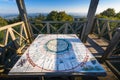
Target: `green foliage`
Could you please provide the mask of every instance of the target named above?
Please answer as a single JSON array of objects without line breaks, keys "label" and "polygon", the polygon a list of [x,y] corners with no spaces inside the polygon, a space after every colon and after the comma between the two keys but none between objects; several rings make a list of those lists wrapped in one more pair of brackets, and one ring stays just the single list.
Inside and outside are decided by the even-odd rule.
[{"label": "green foliage", "polygon": [[50,12],[47,16],[46,20],[51,21],[57,21],[58,13],[57,11],[54,11]]},{"label": "green foliage", "polygon": [[[120,20],[120,12],[116,13],[115,14],[115,10],[111,8],[108,8],[108,9],[99,14],[96,15],[97,18],[104,18],[108,20]],[[109,22],[110,29],[112,30],[113,28],[113,30],[118,27],[120,26],[120,23],[116,22]],[[120,41],[116,48],[113,52],[113,54],[119,54],[120,52]],[[103,25],[105,22],[105,20],[99,20],[100,31],[101,29],[102,31]],[[108,38],[108,34],[107,31],[108,32],[107,28],[105,31],[106,34],[107,32],[106,36],[105,34],[103,37],[108,40],[110,40],[109,36]],[[114,35],[115,31],[112,31],[112,37]],[[97,30],[96,31],[97,33]]]},{"label": "green foliage", "polygon": [[3,26],[7,25],[8,24],[7,20],[6,20],[1,17],[0,18],[0,27]]},{"label": "green foliage", "polygon": [[108,8],[108,9],[104,11],[99,14],[96,15],[97,18],[103,18],[111,20],[120,20],[120,11],[119,13],[115,13],[115,10],[111,8]]},{"label": "green foliage", "polygon": [[7,23],[12,24],[18,22],[22,21],[21,20],[21,16],[19,14],[17,17],[7,21],[9,22]]},{"label": "green foliage", "polygon": [[120,12],[119,12],[114,16],[120,19]]},{"label": "green foliage", "polygon": [[36,23],[38,21],[73,21],[73,17],[72,16],[65,13],[64,11],[60,12],[55,11],[51,11],[47,16],[45,16],[41,14],[40,14],[34,18],[30,17],[32,18],[29,18],[29,20],[35,22]]},{"label": "green foliage", "polygon": [[5,35],[3,31],[0,31],[0,44],[2,42],[4,35]]},{"label": "green foliage", "polygon": [[60,21],[73,21],[73,20],[72,16],[68,15],[64,12],[59,12],[57,16],[57,20]]},{"label": "green foliage", "polygon": [[114,17],[115,15],[115,10],[111,8],[109,8],[101,13],[100,14],[100,15],[110,17]]},{"label": "green foliage", "polygon": [[[51,11],[47,16],[43,16],[45,15],[40,14],[34,18],[33,19],[32,17],[28,19],[33,22],[32,24],[38,28],[40,31],[43,27],[45,25],[39,22],[42,21],[73,21],[73,17],[65,13],[64,11],[60,12],[55,11]],[[55,26],[56,29],[60,28],[58,27],[64,24],[56,24],[54,23],[51,25]],[[36,33],[36,32],[33,28],[33,32]],[[47,32],[45,31],[44,31],[42,32]],[[54,32],[54,31],[53,30],[53,32]]]},{"label": "green foliage", "polygon": [[73,21],[73,17],[67,14],[63,11],[61,12],[53,11],[49,13],[46,19],[48,21]]},{"label": "green foliage", "polygon": [[96,17],[99,18],[109,18],[107,16],[99,14],[97,14]]},{"label": "green foliage", "polygon": [[[42,29],[43,25],[43,24],[38,21],[44,21],[46,18],[44,15],[40,14],[39,15],[34,17],[35,18],[31,17],[29,19],[35,27],[37,27],[40,31]],[[33,32],[36,33],[38,33],[34,30],[33,28]]]},{"label": "green foliage", "polygon": [[[119,13],[115,13],[115,10],[111,8],[108,8],[108,9],[99,14],[96,15],[97,18],[104,18],[110,20],[120,20],[120,11]],[[119,26],[119,23],[114,22],[110,22],[109,24],[111,29]],[[100,21],[100,25],[104,23],[104,21]]]},{"label": "green foliage", "polygon": [[[8,24],[7,20],[6,20],[1,17],[0,18],[0,27],[2,27]],[[1,43],[4,36],[4,32],[2,31],[0,31],[0,41]]]},{"label": "green foliage", "polygon": [[[97,18],[103,18],[107,20],[119,20],[120,18],[118,17],[120,13],[118,13],[116,14],[114,9],[108,8],[108,9],[99,14],[96,15]],[[113,29],[119,26],[120,25],[116,22],[109,22],[110,29]],[[99,24],[101,31],[105,22],[105,20],[99,20]],[[110,40],[108,36],[108,35],[108,34],[104,36],[106,37],[103,36],[105,39]],[[107,30],[105,30],[105,33],[109,31]]]},{"label": "green foliage", "polygon": [[34,22],[39,20],[40,21],[44,21],[45,20],[45,16],[41,14],[37,15],[39,16],[35,16],[35,18],[31,17],[29,19],[30,21],[34,21]]}]

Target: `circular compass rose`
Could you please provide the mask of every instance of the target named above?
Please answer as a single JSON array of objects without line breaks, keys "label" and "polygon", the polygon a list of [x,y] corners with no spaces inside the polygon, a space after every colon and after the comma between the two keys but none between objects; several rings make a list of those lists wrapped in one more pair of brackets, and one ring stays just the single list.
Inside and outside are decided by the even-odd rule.
[{"label": "circular compass rose", "polygon": [[70,45],[66,40],[62,39],[53,39],[49,41],[45,44],[45,48],[49,51],[54,52],[58,54],[61,52],[65,51],[69,49]]}]

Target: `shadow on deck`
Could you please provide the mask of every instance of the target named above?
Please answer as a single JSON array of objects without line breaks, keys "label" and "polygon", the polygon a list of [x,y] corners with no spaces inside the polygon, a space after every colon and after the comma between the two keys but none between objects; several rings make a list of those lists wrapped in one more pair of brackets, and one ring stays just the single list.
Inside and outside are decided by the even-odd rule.
[{"label": "shadow on deck", "polygon": [[[104,52],[104,51],[108,45],[108,43],[101,39],[97,39],[99,38],[94,35],[89,35],[89,37],[86,43],[85,44],[85,45],[98,60],[99,62],[99,60],[103,54]],[[7,75],[9,71],[14,65],[16,62],[20,57],[20,55],[17,55],[12,49],[12,53],[11,50],[7,50],[11,52],[11,55],[9,55],[5,62],[6,66],[5,65],[6,70],[2,73],[0,75],[0,80],[41,80],[41,77],[37,77],[39,78],[35,77],[29,78],[30,77],[25,77],[21,78],[23,77],[17,78],[11,78]],[[51,77],[45,77],[44,80],[54,80],[52,79],[57,80],[118,80],[114,74],[112,72],[106,65],[107,64],[100,64],[103,66],[107,73],[107,76],[105,77],[99,77],[85,76],[77,76],[63,77],[55,77],[49,78]],[[25,50],[27,47],[24,49]]]},{"label": "shadow on deck", "polygon": [[[92,34],[88,36],[90,37],[88,38],[86,43],[85,44],[86,46],[97,59],[99,61],[104,53],[104,52],[106,49],[108,45],[108,42],[104,41],[106,40],[100,39],[96,36],[97,35]],[[118,80],[116,76],[115,76],[113,72],[112,74],[112,72],[107,66],[105,63],[101,63],[102,67],[103,66],[107,73],[107,76],[105,77],[96,77],[98,78],[94,80]],[[90,79],[93,80],[95,79]],[[86,78],[85,80],[87,80]]]}]

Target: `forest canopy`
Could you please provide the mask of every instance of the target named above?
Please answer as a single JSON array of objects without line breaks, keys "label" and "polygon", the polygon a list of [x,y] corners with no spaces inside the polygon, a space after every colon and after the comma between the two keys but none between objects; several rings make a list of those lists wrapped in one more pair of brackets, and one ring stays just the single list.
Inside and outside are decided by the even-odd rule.
[{"label": "forest canopy", "polygon": [[65,13],[65,11],[57,12],[58,11],[53,11],[49,13],[46,18],[47,21],[73,21],[73,17]]},{"label": "forest canopy", "polygon": [[5,18],[0,17],[0,27],[4,26],[8,24],[7,20],[3,19]]},{"label": "forest canopy", "polygon": [[115,10],[113,8],[109,8],[105,10],[99,14],[96,15],[97,18],[104,18],[114,20],[120,20],[120,12],[116,13],[115,14]]}]

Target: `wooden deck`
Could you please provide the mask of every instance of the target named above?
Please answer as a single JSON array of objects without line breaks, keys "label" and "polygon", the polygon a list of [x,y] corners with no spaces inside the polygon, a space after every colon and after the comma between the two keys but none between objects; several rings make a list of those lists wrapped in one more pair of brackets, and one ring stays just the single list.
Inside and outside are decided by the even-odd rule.
[{"label": "wooden deck", "polygon": [[[86,47],[93,53],[93,56],[94,54],[97,59],[99,57],[100,59],[101,55],[105,52],[104,51],[106,48],[108,44],[108,43],[103,40],[98,38],[97,36],[93,35],[89,35],[89,37],[87,41],[87,43],[85,43]],[[65,78],[63,77],[64,78],[60,77],[55,77],[53,78],[45,77],[45,80],[53,80],[51,79],[58,80],[120,80],[118,79],[117,78],[106,65],[107,64],[101,64],[107,72],[107,76],[105,77],[98,77],[84,76],[73,76],[75,77],[71,76],[70,78],[66,77]],[[0,74],[0,80],[22,80],[20,79],[25,80],[40,80],[41,78],[34,77],[30,78],[26,77],[21,78],[23,77],[19,78],[10,78],[10,77],[6,75],[9,70],[10,69],[12,69],[10,68],[7,70],[6,70],[4,74],[2,74],[4,73]],[[13,62],[17,61],[20,56],[13,54],[15,55],[10,58],[15,58],[10,60],[11,64],[7,64],[8,67],[11,67],[15,64]]]},{"label": "wooden deck", "polygon": [[[94,34],[90,34],[88,39],[87,42],[86,44],[85,42],[86,47],[91,51],[96,58],[98,58],[98,62],[100,57],[101,59],[101,57],[104,53],[104,52],[108,45],[108,42],[104,41],[106,40],[100,39],[95,35]],[[107,66],[105,63],[104,64],[100,64],[103,66],[107,73],[107,76],[105,77],[98,77],[97,80],[118,80],[116,77]]]},{"label": "wooden deck", "polygon": [[104,51],[108,45],[108,43],[102,39],[100,39],[95,35],[91,34],[90,36],[89,34],[89,37],[86,43],[85,44],[88,49],[95,55],[98,54],[96,55],[100,55],[104,54]]}]

